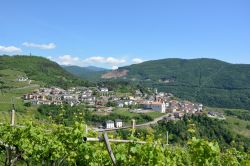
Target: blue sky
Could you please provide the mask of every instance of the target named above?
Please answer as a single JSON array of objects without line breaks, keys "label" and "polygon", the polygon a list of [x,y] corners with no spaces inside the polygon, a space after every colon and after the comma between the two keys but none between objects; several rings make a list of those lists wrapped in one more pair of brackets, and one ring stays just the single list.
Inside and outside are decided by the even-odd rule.
[{"label": "blue sky", "polygon": [[148,60],[168,58],[214,58],[234,63],[250,63],[250,0],[87,0],[74,0],[70,1],[66,0],[1,0],[0,29],[0,54],[31,54],[47,57],[61,64],[66,64],[85,66],[92,65],[109,68],[113,68],[143,61]]}]

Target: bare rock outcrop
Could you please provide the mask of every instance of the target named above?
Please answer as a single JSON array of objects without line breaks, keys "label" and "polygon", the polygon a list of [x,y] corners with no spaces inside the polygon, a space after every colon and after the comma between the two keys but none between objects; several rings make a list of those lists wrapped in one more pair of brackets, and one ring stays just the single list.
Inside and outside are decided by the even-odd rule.
[{"label": "bare rock outcrop", "polygon": [[101,78],[107,79],[114,78],[124,77],[127,76],[128,72],[128,70],[122,70],[116,69],[118,70],[114,70],[110,72],[108,72],[102,75]]}]

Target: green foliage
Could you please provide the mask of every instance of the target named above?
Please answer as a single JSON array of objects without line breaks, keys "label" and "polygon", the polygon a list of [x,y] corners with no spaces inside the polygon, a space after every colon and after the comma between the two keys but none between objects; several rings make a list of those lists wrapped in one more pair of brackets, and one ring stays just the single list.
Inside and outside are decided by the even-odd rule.
[{"label": "green foliage", "polygon": [[114,102],[108,101],[106,105],[106,107],[114,107],[118,105]]},{"label": "green foliage", "polygon": [[143,93],[151,94],[152,93],[148,88],[143,85],[131,83],[131,82],[126,80],[122,80],[116,79],[118,80],[102,80],[97,83],[97,85],[101,87],[104,86],[108,88],[109,90],[117,92],[119,95],[119,93],[126,94],[134,94],[136,90],[140,90]]},{"label": "green foliage", "polygon": [[246,110],[236,110],[238,111],[228,110],[228,109],[224,111],[226,115],[231,116],[235,116],[240,119],[248,121],[250,121],[250,112]]},{"label": "green foliage", "polygon": [[12,127],[5,125],[0,126],[0,138],[5,144],[14,146],[16,148],[15,153],[10,156],[5,156],[11,159],[17,157],[18,160],[23,160],[31,165],[36,165],[43,162],[47,163],[51,163],[52,166],[55,163],[59,164],[63,160],[68,163],[71,164],[75,163],[77,158],[76,157],[78,152],[80,154],[80,148],[84,145],[81,139],[83,136],[83,125],[77,123],[71,128],[66,128],[60,125],[55,125],[51,124],[50,127],[39,124],[40,125],[35,125],[31,123],[27,123],[24,127]]},{"label": "green foliage", "polygon": [[[250,165],[249,154],[248,152],[248,154],[238,151],[234,148],[229,148],[231,149],[227,149],[221,156],[221,162],[223,165],[232,166]],[[246,158],[248,158],[247,160],[243,160]]]},{"label": "green foliage", "polygon": [[[85,113],[86,112],[88,111],[88,108],[83,105],[70,107],[72,106],[68,105],[60,105],[62,106],[54,105],[40,105],[38,108],[38,112],[47,117],[51,118],[55,123],[59,124],[63,124],[69,126],[69,125],[73,125],[75,121],[83,121]],[[44,118],[43,116],[42,119]]]},{"label": "green foliage", "polygon": [[246,137],[250,138],[250,130],[249,130],[245,127],[248,125],[250,125],[250,121],[248,120],[243,120],[248,118],[247,117],[250,112],[247,110],[237,109],[219,108],[205,108],[205,111],[208,112],[217,112],[221,113],[225,115],[226,120],[224,121],[228,122],[225,124],[227,128],[240,135],[242,135]]},{"label": "green foliage", "polygon": [[24,106],[29,107],[31,107],[31,102],[28,102],[24,103]]},{"label": "green foliage", "polygon": [[210,142],[203,140],[197,140],[196,138],[192,138],[191,142],[190,140],[189,143],[189,151],[191,159],[193,165],[203,166],[210,165],[221,165],[220,160],[220,149],[218,144],[216,143]]},{"label": "green foliage", "polygon": [[[75,106],[72,107],[68,105],[59,106],[55,105],[40,105],[38,109],[39,114],[40,113],[44,116],[49,117],[56,123],[61,124],[70,125],[74,124],[74,121],[82,121],[84,120],[87,124],[98,125],[102,124],[106,121],[109,120],[122,119],[124,123],[129,123],[131,122],[131,118],[135,119],[137,123],[141,123],[148,122],[153,120],[152,116],[145,114],[140,114],[130,113],[127,111],[130,115],[122,114],[118,112],[114,112],[109,114],[110,115],[98,115],[89,110],[90,109],[83,105]],[[45,117],[41,117],[42,120]]]},{"label": "green foliage", "polygon": [[17,71],[24,72],[30,79],[43,82],[48,86],[57,86],[65,88],[72,86],[88,85],[88,82],[79,79],[66,71],[58,65],[58,64],[47,59],[42,57],[32,56],[23,56],[19,55],[15,56],[8,56],[4,55],[6,56],[0,56],[0,70],[7,69],[15,70]]},{"label": "green foliage", "polygon": [[[23,127],[11,127],[7,125],[0,125],[0,137],[1,141],[0,148],[0,153],[2,157],[2,163],[6,165],[13,165],[21,163],[27,163],[24,165],[47,165],[51,166],[68,165],[112,165],[108,152],[103,142],[83,142],[82,138],[87,135],[84,132],[84,125],[76,123],[71,127],[66,127],[62,125],[49,124],[49,126],[28,123]],[[149,133],[145,144],[127,143],[111,144],[117,163],[117,165],[129,165],[133,166],[140,165],[158,165],[203,166],[210,166],[214,165],[218,166],[227,165],[231,166],[238,165],[248,166],[250,162],[250,156],[246,153],[235,150],[237,149],[232,148],[221,151],[218,144],[215,142],[211,142],[201,139],[192,138],[188,141],[188,145],[184,147],[176,146],[170,146],[163,144],[161,139],[155,139],[152,134]],[[137,141],[138,138],[131,136],[129,139]],[[10,149],[5,145],[10,145],[16,149],[14,150]],[[96,136],[96,133],[89,133],[89,136]],[[109,134],[109,138],[114,136]]]},{"label": "green foliage", "polygon": [[[89,111],[85,112],[84,116],[86,123],[99,124],[101,124],[108,120],[112,120],[114,121],[116,119],[122,119],[124,123],[130,123],[132,118],[129,116],[124,114],[120,114],[115,112],[111,113],[107,116],[103,115],[100,115],[94,114]],[[137,123],[143,123],[148,122],[153,120],[154,119],[150,116],[145,114],[133,114],[133,119],[135,119]]]},{"label": "green foliage", "polygon": [[[230,147],[232,146],[237,148],[238,149],[247,151],[250,145],[250,139],[239,135],[235,133],[230,129],[227,128],[228,125],[227,122],[209,118],[206,116],[192,116],[190,117],[184,117],[184,119],[179,121],[168,121],[170,122],[163,121],[159,122],[157,127],[156,125],[155,130],[156,128],[155,134],[159,136],[160,138],[162,134],[165,134],[166,130],[170,133],[169,137],[169,141],[172,143],[179,144],[185,144],[185,142],[193,136],[200,138],[207,139],[212,141],[216,140],[218,143],[224,147]],[[195,129],[191,130],[190,125],[196,126],[195,127]],[[196,132],[189,132],[191,131],[195,130],[194,131]]]}]

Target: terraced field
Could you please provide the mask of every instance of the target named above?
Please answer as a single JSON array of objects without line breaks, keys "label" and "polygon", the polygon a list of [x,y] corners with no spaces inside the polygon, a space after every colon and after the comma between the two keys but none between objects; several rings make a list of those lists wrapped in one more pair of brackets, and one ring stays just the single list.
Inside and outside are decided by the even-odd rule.
[{"label": "terraced field", "polygon": [[26,77],[25,73],[18,71],[17,71],[10,69],[3,69],[5,70],[0,70],[0,119],[0,123],[9,123],[10,121],[10,113],[13,104],[15,105],[16,115],[16,124],[21,123],[25,121],[34,120],[37,113],[36,112],[36,108],[35,106],[29,107],[25,107],[22,98],[23,94],[31,92],[35,89],[39,87],[40,86],[36,84],[37,82],[32,81],[18,82],[17,79],[19,77]]}]

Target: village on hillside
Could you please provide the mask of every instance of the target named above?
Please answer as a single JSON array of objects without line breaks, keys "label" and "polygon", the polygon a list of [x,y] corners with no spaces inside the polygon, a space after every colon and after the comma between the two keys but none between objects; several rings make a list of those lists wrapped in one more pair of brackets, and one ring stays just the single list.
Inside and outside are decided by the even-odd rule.
[{"label": "village on hillside", "polygon": [[[159,92],[158,93],[156,89],[153,94],[143,94],[139,89],[134,92],[131,96],[126,95],[121,97],[114,92],[105,87],[73,87],[67,90],[57,87],[52,87],[48,88],[41,88],[36,90],[32,93],[24,94],[23,97],[25,103],[29,103],[32,105],[42,105],[40,104],[49,105],[57,105],[68,104],[71,106],[82,104],[84,104],[95,107],[97,111],[110,112],[115,108],[129,108],[128,112],[141,113],[145,113],[151,111],[159,112],[163,114],[168,114],[168,116],[163,118],[166,120],[171,120],[180,119],[186,114],[197,114],[201,113],[203,109],[203,105],[200,103],[194,103],[187,101],[180,100],[175,97],[170,93]],[[114,121],[107,121],[105,127],[108,128],[120,127],[123,126],[122,119],[118,119]]]}]

